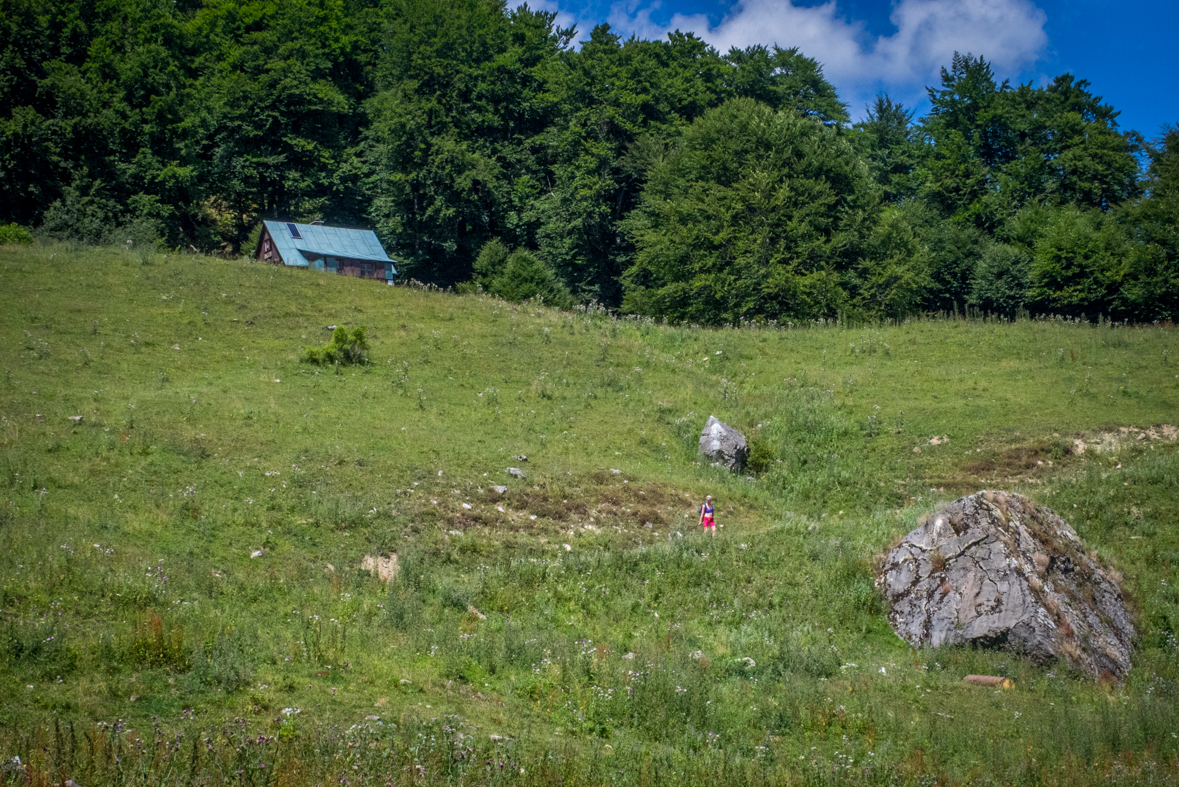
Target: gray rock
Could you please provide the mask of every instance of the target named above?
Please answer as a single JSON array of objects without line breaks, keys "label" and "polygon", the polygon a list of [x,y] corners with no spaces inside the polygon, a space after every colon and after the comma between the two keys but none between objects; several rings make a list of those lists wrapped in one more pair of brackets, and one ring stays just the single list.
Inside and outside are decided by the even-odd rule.
[{"label": "gray rock", "polygon": [[490,489],[498,495],[504,495],[508,490],[507,486],[497,485],[493,485]]},{"label": "gray rock", "polygon": [[506,472],[514,477],[522,479],[526,478],[524,472],[518,468],[512,467],[506,468]]},{"label": "gray rock", "polygon": [[1086,550],[1070,525],[1055,513],[1018,494],[984,490],[958,500],[933,514],[887,555],[875,581],[891,604],[890,622],[896,634],[915,647],[963,644],[1008,649],[1042,662],[1058,659],[1095,677],[1109,675],[1122,680],[1131,669],[1130,656],[1136,631],[1117,582]]},{"label": "gray rock", "polygon": [[748,455],[748,445],[742,433],[719,420],[714,416],[710,416],[701,434],[699,442],[698,454],[703,455],[713,462],[722,464],[734,471],[740,471],[743,467]]}]

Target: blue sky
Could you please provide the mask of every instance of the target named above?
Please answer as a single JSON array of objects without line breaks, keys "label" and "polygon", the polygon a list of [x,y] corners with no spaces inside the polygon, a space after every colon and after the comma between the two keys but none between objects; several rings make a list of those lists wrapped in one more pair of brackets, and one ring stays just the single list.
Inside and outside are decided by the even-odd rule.
[{"label": "blue sky", "polygon": [[1120,111],[1119,124],[1154,138],[1164,124],[1179,124],[1179,0],[1124,0],[1118,3],[1089,0],[777,0],[541,0],[532,6],[559,10],[562,23],[577,23],[579,38],[587,36],[595,24],[608,21],[617,32],[658,39],[674,28],[694,32],[721,50],[758,43],[799,47],[804,54],[818,59],[857,119],[878,89],[924,112],[924,85],[935,84],[940,66],[947,65],[954,50],[985,56],[1001,78],[1041,84],[1066,71],[1093,84],[1091,89]]}]

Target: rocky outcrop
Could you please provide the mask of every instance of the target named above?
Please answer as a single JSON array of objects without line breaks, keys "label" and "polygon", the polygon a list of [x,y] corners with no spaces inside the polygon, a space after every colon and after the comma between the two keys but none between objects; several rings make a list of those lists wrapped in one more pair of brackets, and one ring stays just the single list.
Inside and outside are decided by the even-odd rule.
[{"label": "rocky outcrop", "polygon": [[1018,494],[984,491],[959,499],[933,514],[886,556],[876,581],[891,604],[890,621],[896,634],[914,646],[972,645],[1005,648],[1043,662],[1058,659],[1094,676],[1124,678],[1131,668],[1130,656],[1136,632],[1117,582],[1081,544],[1073,528],[1058,515]]},{"label": "rocky outcrop", "polygon": [[711,462],[722,464],[734,471],[739,471],[743,468],[748,455],[748,447],[744,434],[719,420],[714,416],[710,416],[701,434],[699,442],[698,454],[704,456]]}]

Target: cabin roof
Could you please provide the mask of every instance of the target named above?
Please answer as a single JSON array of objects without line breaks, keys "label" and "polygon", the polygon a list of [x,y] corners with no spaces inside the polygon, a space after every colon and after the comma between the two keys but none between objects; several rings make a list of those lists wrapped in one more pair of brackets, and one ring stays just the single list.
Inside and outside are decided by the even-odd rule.
[{"label": "cabin roof", "polygon": [[310,265],[308,256],[316,259],[327,256],[385,263],[393,262],[386,254],[375,234],[370,230],[362,230],[274,221],[263,221],[284,263],[289,266],[306,267]]}]

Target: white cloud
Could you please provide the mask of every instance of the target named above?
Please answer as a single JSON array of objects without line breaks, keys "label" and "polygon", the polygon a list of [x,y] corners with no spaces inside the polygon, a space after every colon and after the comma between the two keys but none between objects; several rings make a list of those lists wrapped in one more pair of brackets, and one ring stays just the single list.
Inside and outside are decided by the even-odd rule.
[{"label": "white cloud", "polygon": [[796,47],[822,64],[825,73],[855,110],[881,86],[901,97],[919,97],[923,85],[934,83],[941,67],[948,66],[955,50],[985,57],[1000,76],[1014,75],[1040,58],[1047,45],[1046,14],[1030,0],[897,0],[890,17],[897,30],[889,35],[872,36],[862,22],[844,17],[835,0],[813,7],[797,7],[789,0],[740,0],[715,27],[705,16],[675,14],[665,26],[652,21],[652,13],[661,9],[659,0],[643,6],[633,0],[613,5],[608,20],[614,29],[646,38],[660,38],[673,30],[692,31],[724,52],[731,47],[745,47],[756,44]]}]

